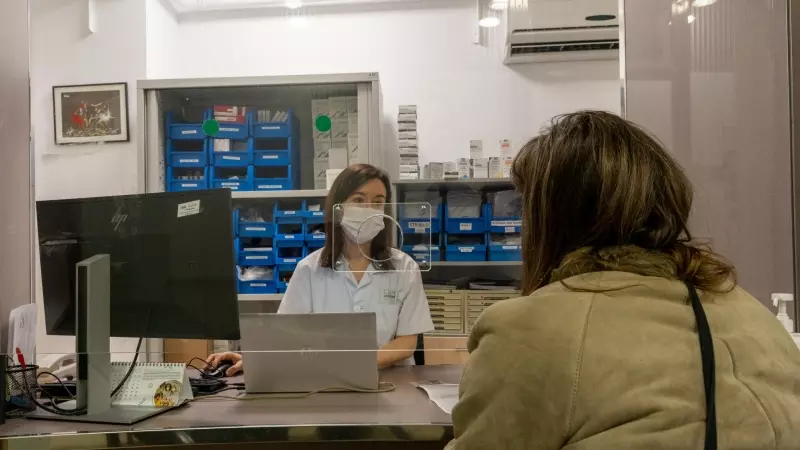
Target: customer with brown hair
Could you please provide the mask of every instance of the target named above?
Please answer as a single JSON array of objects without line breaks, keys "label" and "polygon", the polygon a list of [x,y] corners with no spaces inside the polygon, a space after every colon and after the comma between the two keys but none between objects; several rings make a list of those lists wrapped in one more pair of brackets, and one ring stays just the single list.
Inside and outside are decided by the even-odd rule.
[{"label": "customer with brown hair", "polygon": [[736,284],[734,267],[705,247],[694,242],[687,228],[693,197],[692,187],[680,166],[654,138],[636,125],[610,113],[585,111],[557,117],[545,132],[525,145],[513,163],[513,179],[523,198],[523,284],[526,297],[497,303],[480,317],[469,339],[470,358],[460,386],[460,400],[453,413],[456,439],[448,447],[455,450],[518,449],[800,449],[800,350],[771,312]]}]

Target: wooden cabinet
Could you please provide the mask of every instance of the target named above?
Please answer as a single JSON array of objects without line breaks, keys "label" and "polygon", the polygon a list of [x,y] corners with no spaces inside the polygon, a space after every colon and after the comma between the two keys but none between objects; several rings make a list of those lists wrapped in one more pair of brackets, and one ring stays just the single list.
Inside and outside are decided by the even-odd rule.
[{"label": "wooden cabinet", "polygon": [[462,365],[466,363],[468,355],[467,348],[467,336],[445,336],[425,335],[424,340],[425,365]]}]

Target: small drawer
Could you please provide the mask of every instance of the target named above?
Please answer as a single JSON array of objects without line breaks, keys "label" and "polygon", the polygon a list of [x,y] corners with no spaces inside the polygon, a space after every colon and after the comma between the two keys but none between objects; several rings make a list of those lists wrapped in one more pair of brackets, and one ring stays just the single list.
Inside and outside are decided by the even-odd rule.
[{"label": "small drawer", "polygon": [[256,166],[254,170],[254,189],[257,191],[267,191],[292,190],[294,186],[294,179],[291,165],[277,165],[273,166]]},{"label": "small drawer", "polygon": [[211,167],[211,186],[216,189],[229,189],[233,191],[252,191],[252,167]]},{"label": "small drawer", "polygon": [[[283,122],[253,122],[251,125],[251,135],[256,138],[288,138],[292,136],[292,131],[294,119],[291,111],[288,111],[288,119]],[[253,121],[253,116],[250,114],[251,122]]]},{"label": "small drawer", "polygon": [[219,122],[220,126],[218,133],[212,138],[218,139],[247,140],[249,136],[248,125],[244,124],[224,122]]},{"label": "small drawer", "polygon": [[238,227],[239,237],[274,237],[274,223],[270,222],[239,222]]}]

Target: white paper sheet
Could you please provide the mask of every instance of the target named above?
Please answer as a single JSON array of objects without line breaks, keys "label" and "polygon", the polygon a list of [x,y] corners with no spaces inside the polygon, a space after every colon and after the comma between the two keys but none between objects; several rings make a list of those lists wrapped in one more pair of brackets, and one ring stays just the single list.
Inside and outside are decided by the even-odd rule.
[{"label": "white paper sheet", "polygon": [[19,364],[16,354],[16,350],[18,347],[27,363],[33,364],[35,360],[36,322],[37,309],[35,304],[28,304],[19,307],[12,310],[9,317],[9,325],[8,354],[13,356],[15,363]]},{"label": "white paper sheet", "polygon": [[458,395],[459,384],[449,384],[438,381],[423,381],[421,382],[411,383],[415,386],[425,391],[428,395],[429,399],[435,403],[441,410],[448,414],[452,414],[452,410],[458,401]]}]

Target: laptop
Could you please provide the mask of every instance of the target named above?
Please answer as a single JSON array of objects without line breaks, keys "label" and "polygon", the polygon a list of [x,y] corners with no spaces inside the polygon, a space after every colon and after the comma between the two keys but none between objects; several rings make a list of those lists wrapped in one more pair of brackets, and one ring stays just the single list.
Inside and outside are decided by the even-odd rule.
[{"label": "laptop", "polygon": [[377,362],[376,313],[315,313],[311,314],[240,314],[241,341],[244,369],[245,389],[247,394],[312,392],[324,389],[355,389],[376,390],[379,384]]}]

